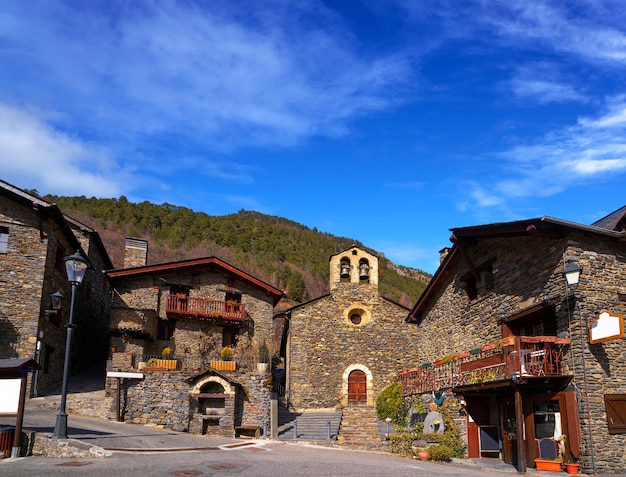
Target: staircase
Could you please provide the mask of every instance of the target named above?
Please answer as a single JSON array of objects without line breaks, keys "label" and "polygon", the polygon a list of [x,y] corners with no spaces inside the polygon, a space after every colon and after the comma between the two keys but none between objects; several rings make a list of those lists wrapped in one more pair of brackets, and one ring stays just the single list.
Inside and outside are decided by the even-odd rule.
[{"label": "staircase", "polygon": [[280,440],[291,440],[325,442],[334,442],[337,438],[342,415],[341,411],[309,411],[300,413],[292,412],[286,406],[279,405],[278,414],[279,425],[277,438]]},{"label": "staircase", "polygon": [[371,406],[351,406],[343,408],[343,413],[337,441],[339,445],[348,447],[364,449],[378,449],[383,447],[377,414],[375,408]]}]

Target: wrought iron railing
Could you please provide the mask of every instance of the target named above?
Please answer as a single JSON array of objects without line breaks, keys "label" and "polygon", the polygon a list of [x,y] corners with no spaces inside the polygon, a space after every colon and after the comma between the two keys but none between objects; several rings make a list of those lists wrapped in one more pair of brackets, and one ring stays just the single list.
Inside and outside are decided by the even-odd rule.
[{"label": "wrought iron railing", "polygon": [[469,352],[452,355],[433,363],[425,363],[418,367],[400,372],[399,379],[405,395],[425,393],[441,389],[454,388],[458,386],[472,385],[503,380],[542,376],[562,375],[564,371],[563,346],[570,343],[571,339],[546,336],[535,336],[531,337],[519,336],[505,338],[499,342]]}]

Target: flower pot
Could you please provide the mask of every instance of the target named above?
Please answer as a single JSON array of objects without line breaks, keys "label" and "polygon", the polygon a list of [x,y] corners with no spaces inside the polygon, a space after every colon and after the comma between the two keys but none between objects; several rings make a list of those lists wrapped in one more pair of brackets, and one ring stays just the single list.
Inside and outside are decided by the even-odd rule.
[{"label": "flower pot", "polygon": [[429,457],[429,451],[425,449],[424,450],[420,450],[418,453],[418,455],[421,461],[427,461]]},{"label": "flower pot", "polygon": [[570,474],[577,474],[579,469],[579,464],[577,463],[567,463],[565,464],[566,470],[566,472]]},{"label": "flower pot", "polygon": [[561,470],[561,460],[543,459],[535,459],[536,469],[539,470],[553,471],[560,472]]},{"label": "flower pot", "polygon": [[210,366],[215,369],[221,371],[235,371],[237,365],[235,361],[210,361]]}]

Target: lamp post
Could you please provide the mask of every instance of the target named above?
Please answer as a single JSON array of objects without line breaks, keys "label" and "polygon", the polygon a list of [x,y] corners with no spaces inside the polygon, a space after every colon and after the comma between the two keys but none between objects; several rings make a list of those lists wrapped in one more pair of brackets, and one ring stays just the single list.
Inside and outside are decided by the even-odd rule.
[{"label": "lamp post", "polygon": [[73,320],[75,297],[75,292],[77,287],[83,280],[86,270],[91,267],[88,261],[77,250],[74,254],[64,258],[68,280],[70,282],[72,289],[69,316],[67,328],[65,353],[61,397],[60,409],[56,418],[56,422],[52,438],[59,439],[67,439],[67,419],[66,408],[67,384],[69,371],[71,343],[74,326]]},{"label": "lamp post", "polygon": [[[590,451],[592,471],[595,473],[595,456],[593,439],[591,425],[591,417],[587,379],[585,352],[585,339],[584,335],[582,315],[575,292],[573,294],[575,308],[578,313],[580,335],[581,353],[581,360],[583,377],[583,381],[585,388],[585,396],[587,415],[587,420],[588,436]],[[573,262],[569,262],[563,271],[563,275],[567,282],[568,286],[575,287],[578,285],[582,270],[583,269]]]}]

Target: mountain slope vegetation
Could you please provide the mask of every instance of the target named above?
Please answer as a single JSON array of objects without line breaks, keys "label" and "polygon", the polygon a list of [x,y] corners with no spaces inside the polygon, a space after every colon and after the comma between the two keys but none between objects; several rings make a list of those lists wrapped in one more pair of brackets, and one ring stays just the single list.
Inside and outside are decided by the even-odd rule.
[{"label": "mountain slope vegetation", "polygon": [[116,268],[123,268],[124,245],[126,237],[147,239],[149,245],[148,264],[160,263],[209,256],[215,256],[285,291],[288,301],[301,302],[327,293],[329,277],[328,261],[331,255],[356,245],[379,256],[379,288],[382,295],[408,307],[412,305],[423,291],[430,276],[424,272],[394,264],[381,254],[352,239],[334,236],[283,218],[242,210],[235,214],[215,216],[167,203],[157,205],[147,202],[131,203],[123,195],[118,199],[102,199],[81,197],[45,196],[46,200],[56,203],[64,213],[98,230]]}]

